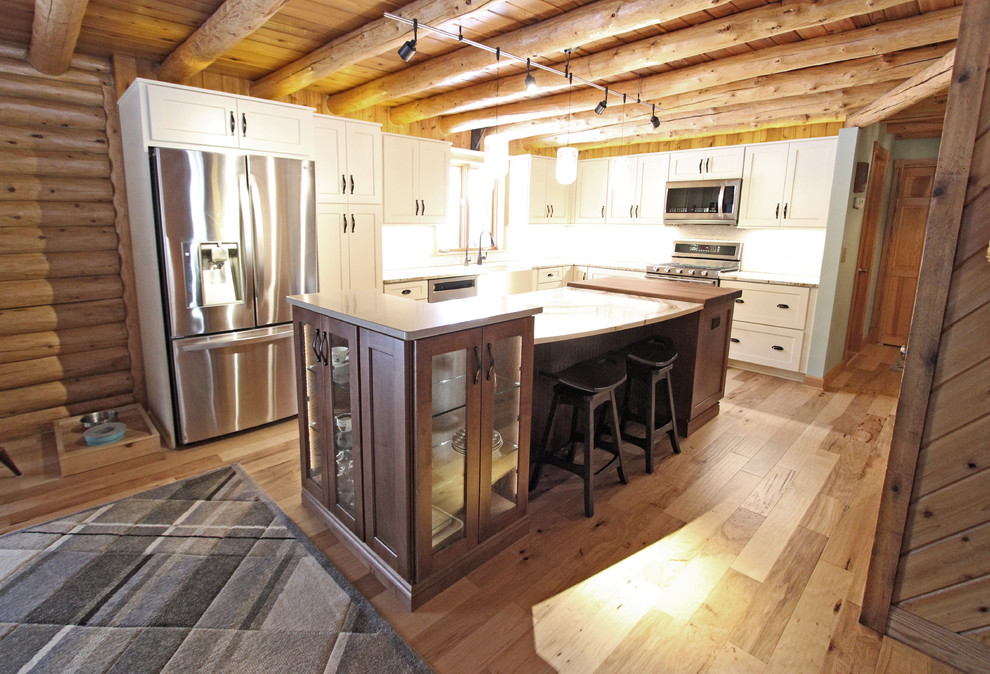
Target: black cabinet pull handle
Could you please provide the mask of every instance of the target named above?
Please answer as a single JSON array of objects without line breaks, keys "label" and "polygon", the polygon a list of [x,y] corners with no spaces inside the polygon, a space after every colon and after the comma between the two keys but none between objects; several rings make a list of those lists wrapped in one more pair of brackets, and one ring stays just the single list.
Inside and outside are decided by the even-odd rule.
[{"label": "black cabinet pull handle", "polygon": [[602,205],[601,212],[601,217],[604,218],[605,216],[605,205]]},{"label": "black cabinet pull handle", "polygon": [[321,335],[320,334],[321,332],[319,328],[314,329],[314,339],[311,345],[311,347],[317,359],[317,363],[322,362],[322,356],[321,352],[319,348]]},{"label": "black cabinet pull handle", "polygon": [[703,161],[703,158],[699,160],[699,174],[701,174],[703,173],[702,169],[704,160]]},{"label": "black cabinet pull handle", "polygon": [[784,351],[784,347],[777,345],[772,345],[771,348],[772,350],[779,351]]},{"label": "black cabinet pull handle", "polygon": [[789,204],[785,204],[784,206],[783,217],[785,220],[787,217],[787,213]]},{"label": "black cabinet pull handle", "polygon": [[350,177],[350,193],[353,194],[354,192],[354,181],[353,174],[351,174]]},{"label": "black cabinet pull handle", "polygon": [[341,177],[342,179],[342,185],[341,194],[345,194],[346,192],[346,177],[343,173]]},{"label": "black cabinet pull handle", "polygon": [[354,233],[356,224],[355,221],[355,217],[353,213],[351,215],[351,233]]},{"label": "black cabinet pull handle", "polygon": [[742,304],[744,303],[744,300],[741,298],[737,298],[733,301],[735,301],[735,303]]},{"label": "black cabinet pull handle", "polygon": [[780,214],[780,203],[778,203],[776,207],[775,214],[775,218],[779,218]]},{"label": "black cabinet pull handle", "polygon": [[550,217],[553,217],[554,215],[554,208],[552,204],[550,206]]},{"label": "black cabinet pull handle", "polygon": [[246,117],[246,113],[242,113],[242,135],[246,137],[247,124]]},{"label": "black cabinet pull handle", "polygon": [[740,340],[737,338],[732,337],[730,340],[733,343],[740,343]]},{"label": "black cabinet pull handle", "polygon": [[633,205],[630,205],[629,213],[629,217],[632,218],[633,216]]},{"label": "black cabinet pull handle", "polygon": [[635,215],[638,219],[639,215],[640,205],[639,207],[638,203],[635,208]]},{"label": "black cabinet pull handle", "polygon": [[328,352],[329,354],[329,334],[327,331],[323,331],[323,337],[321,347],[322,357],[324,366],[329,366]]},{"label": "black cabinet pull handle", "polygon": [[476,370],[474,378],[474,384],[477,385],[480,380],[482,365],[481,359],[480,350],[478,346],[474,346],[474,353],[476,361]]},{"label": "black cabinet pull handle", "polygon": [[705,159],[705,171],[708,172],[710,171],[710,157]]},{"label": "black cabinet pull handle", "polygon": [[230,131],[231,135],[234,135],[236,131],[236,123],[235,118],[234,111],[230,111]]},{"label": "black cabinet pull handle", "polygon": [[777,308],[784,309],[789,309],[789,305],[781,303],[782,304],[776,304]]},{"label": "black cabinet pull handle", "polygon": [[493,352],[492,342],[487,343],[487,349],[490,363],[488,371],[486,377],[487,380],[492,380],[494,373],[496,362]]},{"label": "black cabinet pull handle", "polygon": [[420,214],[419,200],[414,200],[415,205],[416,209],[415,214],[417,216],[421,215]]},{"label": "black cabinet pull handle", "polygon": [[401,291],[401,294],[406,295],[411,294],[412,290],[408,288]]},{"label": "black cabinet pull handle", "polygon": [[346,214],[342,214],[343,227],[342,232],[346,234],[347,228],[347,218]]},{"label": "black cabinet pull handle", "polygon": [[421,207],[422,215],[425,216],[426,212],[425,204],[425,200],[420,200],[421,204]]}]

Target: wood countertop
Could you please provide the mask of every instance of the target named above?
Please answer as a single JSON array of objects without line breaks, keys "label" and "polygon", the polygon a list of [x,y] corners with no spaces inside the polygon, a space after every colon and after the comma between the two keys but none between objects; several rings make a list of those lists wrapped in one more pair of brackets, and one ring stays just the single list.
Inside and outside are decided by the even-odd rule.
[{"label": "wood countertop", "polygon": [[743,291],[733,288],[725,288],[706,284],[641,278],[609,277],[591,280],[569,282],[568,286],[577,288],[612,292],[696,303],[704,305],[730,300],[740,296]]}]

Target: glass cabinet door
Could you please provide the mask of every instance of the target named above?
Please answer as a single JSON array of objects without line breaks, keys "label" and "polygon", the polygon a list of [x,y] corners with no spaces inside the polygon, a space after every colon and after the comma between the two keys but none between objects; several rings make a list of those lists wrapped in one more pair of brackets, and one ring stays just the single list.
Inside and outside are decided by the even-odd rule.
[{"label": "glass cabinet door", "polygon": [[296,307],[294,314],[296,329],[296,352],[298,361],[303,365],[298,383],[299,389],[299,413],[302,478],[303,487],[321,503],[326,505],[326,465],[324,460],[326,424],[323,420],[326,396],[325,387],[326,374],[322,360],[324,332],[321,328],[322,316]]},{"label": "glass cabinet door", "polygon": [[478,415],[483,375],[480,367],[481,351],[475,340],[470,338],[479,331],[468,331],[417,342],[417,463],[416,472],[420,477],[417,484],[417,532],[418,573],[428,573],[449,563],[477,540]]},{"label": "glass cabinet door", "polygon": [[360,535],[362,523],[360,491],[361,457],[360,408],[357,369],[357,332],[354,326],[327,318],[325,323],[326,331],[326,351],[325,358],[329,372],[329,397],[326,416],[328,447],[328,469],[329,485],[327,496],[331,510],[339,519]]},{"label": "glass cabinet door", "polygon": [[530,430],[531,388],[522,384],[532,378],[531,346],[532,332],[519,331],[520,324],[530,319],[485,327],[483,341],[485,369],[485,383],[480,445],[481,488],[480,499],[480,531],[482,539],[522,515],[526,508],[529,463],[528,444]]}]

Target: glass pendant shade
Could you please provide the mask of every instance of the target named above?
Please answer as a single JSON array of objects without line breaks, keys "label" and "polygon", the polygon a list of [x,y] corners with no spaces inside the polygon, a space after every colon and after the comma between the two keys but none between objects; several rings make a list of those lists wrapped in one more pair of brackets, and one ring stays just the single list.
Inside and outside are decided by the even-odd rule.
[{"label": "glass pendant shade", "polygon": [[555,174],[557,182],[564,185],[572,184],[576,178],[578,162],[578,150],[574,147],[565,146],[558,148],[556,157]]},{"label": "glass pendant shade", "polygon": [[503,136],[496,134],[485,136],[484,143],[484,170],[493,178],[503,177],[507,173],[509,159],[508,148],[508,140]]},{"label": "glass pendant shade", "polygon": [[610,169],[610,178],[614,177],[614,179],[620,183],[626,183],[632,179],[632,162],[628,156],[620,156],[612,161]]}]

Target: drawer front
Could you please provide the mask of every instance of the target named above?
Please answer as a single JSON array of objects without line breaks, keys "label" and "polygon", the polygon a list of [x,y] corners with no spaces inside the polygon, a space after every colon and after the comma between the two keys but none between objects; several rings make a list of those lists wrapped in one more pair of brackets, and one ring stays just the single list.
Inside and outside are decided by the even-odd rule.
[{"label": "drawer front", "polygon": [[417,281],[418,282],[384,284],[384,293],[414,300],[421,300],[425,301],[427,298],[427,281]]},{"label": "drawer front", "polygon": [[809,297],[809,289],[804,287],[757,284],[724,281],[721,287],[738,288],[743,290],[742,296],[735,300],[734,320],[750,323],[757,323],[771,326],[803,330],[805,326]]},{"label": "drawer front", "polygon": [[551,280],[547,281],[542,281],[538,283],[537,290],[544,290],[557,288],[564,287],[565,283],[561,280]]},{"label": "drawer front", "polygon": [[563,279],[563,267],[546,267],[538,269],[537,276],[538,284],[549,283],[549,282],[560,281]]},{"label": "drawer front", "polygon": [[759,325],[738,322],[734,319],[732,325],[729,352],[730,359],[793,371],[800,371],[800,361],[804,335],[803,331],[767,327]]}]

